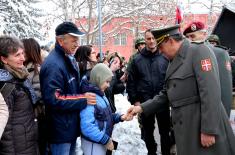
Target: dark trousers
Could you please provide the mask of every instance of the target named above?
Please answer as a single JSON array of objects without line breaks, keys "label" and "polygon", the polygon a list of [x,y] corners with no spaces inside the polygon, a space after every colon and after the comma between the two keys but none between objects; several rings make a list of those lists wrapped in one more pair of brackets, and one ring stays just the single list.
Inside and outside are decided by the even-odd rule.
[{"label": "dark trousers", "polygon": [[161,149],[162,155],[170,155],[171,140],[170,135],[170,113],[169,111],[165,111],[155,115],[151,115],[147,117],[146,116],[142,114],[141,117],[142,126],[141,133],[145,142],[148,151],[148,155],[156,155],[157,147],[157,145],[154,138],[155,121],[155,117],[156,115],[159,130],[161,146]]}]

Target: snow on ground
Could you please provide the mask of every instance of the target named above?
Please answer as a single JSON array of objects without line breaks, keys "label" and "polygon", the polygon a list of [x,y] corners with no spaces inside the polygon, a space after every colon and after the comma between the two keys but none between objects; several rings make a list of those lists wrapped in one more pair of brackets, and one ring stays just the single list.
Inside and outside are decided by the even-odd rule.
[{"label": "snow on ground", "polygon": [[230,116],[230,120],[231,124],[234,134],[235,134],[235,110],[231,110]]},{"label": "snow on ground", "polygon": [[[113,155],[145,155],[148,153],[147,152],[144,141],[142,140],[141,139],[139,126],[136,116],[132,121],[126,122],[121,122],[118,124],[116,124],[113,133],[113,139],[119,143],[118,146],[117,150],[113,152]],[[115,95],[115,100],[117,111],[118,112],[122,114],[126,113],[127,110],[130,106],[130,104],[125,96],[118,94],[119,95]],[[80,146],[80,139],[78,139],[77,142],[77,155],[82,155],[82,152]],[[158,131],[157,129],[155,132],[155,136],[156,134],[159,138]],[[157,138],[158,140],[160,139],[158,138]]]}]

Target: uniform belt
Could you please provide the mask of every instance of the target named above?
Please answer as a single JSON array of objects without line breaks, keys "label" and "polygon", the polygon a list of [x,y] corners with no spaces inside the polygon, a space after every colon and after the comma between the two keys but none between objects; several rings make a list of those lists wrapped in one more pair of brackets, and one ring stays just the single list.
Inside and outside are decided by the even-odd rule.
[{"label": "uniform belt", "polygon": [[171,104],[172,108],[177,108],[183,106],[185,106],[191,104],[199,103],[200,99],[200,97],[198,96],[191,96],[193,97],[184,98],[176,101],[172,101]]}]

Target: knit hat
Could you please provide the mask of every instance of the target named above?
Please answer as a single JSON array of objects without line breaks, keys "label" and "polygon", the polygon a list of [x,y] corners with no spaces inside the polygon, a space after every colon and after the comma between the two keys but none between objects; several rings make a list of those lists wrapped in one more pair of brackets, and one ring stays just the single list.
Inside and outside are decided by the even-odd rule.
[{"label": "knit hat", "polygon": [[107,80],[113,76],[113,74],[109,67],[106,65],[102,63],[98,63],[100,64],[95,65],[93,69],[91,70],[90,77],[90,83],[91,83],[99,87]]}]

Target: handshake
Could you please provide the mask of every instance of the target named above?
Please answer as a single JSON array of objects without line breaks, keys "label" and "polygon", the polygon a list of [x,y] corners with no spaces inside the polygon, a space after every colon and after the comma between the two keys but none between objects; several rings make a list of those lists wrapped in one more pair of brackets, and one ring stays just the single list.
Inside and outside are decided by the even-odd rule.
[{"label": "handshake", "polygon": [[140,105],[134,106],[133,105],[127,110],[126,114],[122,115],[121,118],[122,121],[129,121],[133,119],[133,117],[139,113],[142,113],[143,111]]}]

